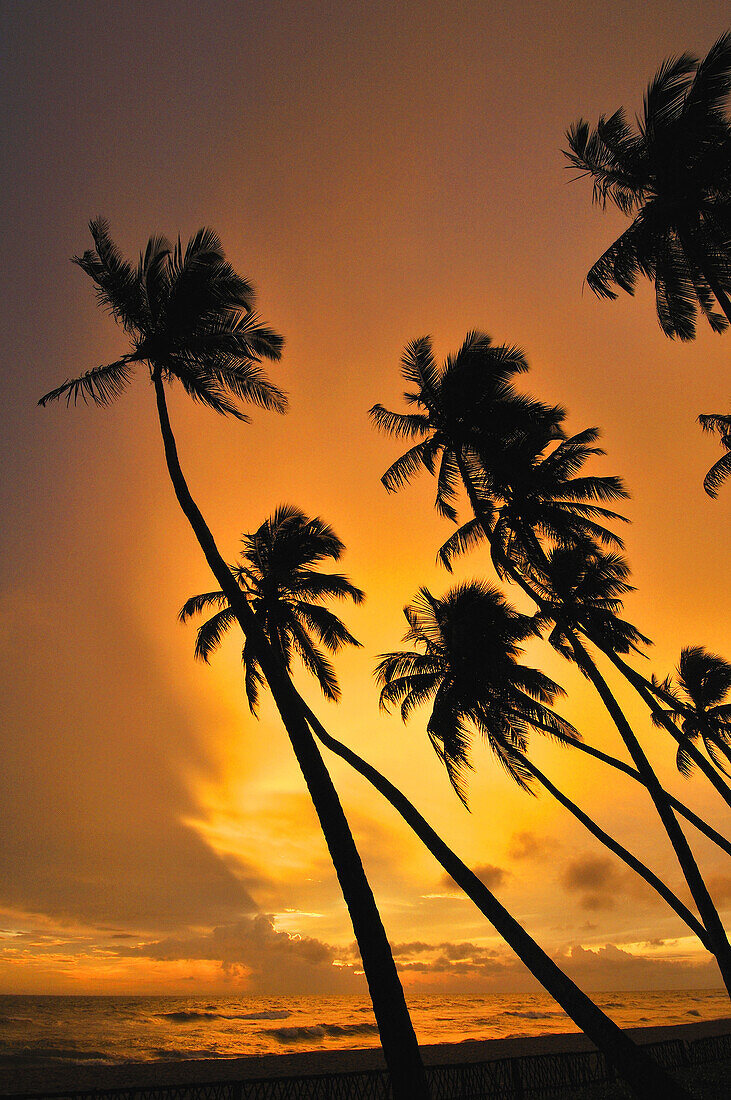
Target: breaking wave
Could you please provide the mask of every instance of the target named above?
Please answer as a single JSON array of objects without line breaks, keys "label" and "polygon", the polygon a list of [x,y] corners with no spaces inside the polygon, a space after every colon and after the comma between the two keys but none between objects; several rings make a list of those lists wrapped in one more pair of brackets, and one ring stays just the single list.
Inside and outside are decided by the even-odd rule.
[{"label": "breaking wave", "polygon": [[373,1035],[378,1033],[377,1024],[364,1022],[343,1025],[335,1024],[321,1024],[265,1029],[261,1029],[261,1033],[273,1038],[282,1043],[305,1042],[326,1038],[335,1038],[359,1035]]},{"label": "breaking wave", "polygon": [[292,1013],[287,1010],[270,1010],[266,1011],[234,1014],[223,1012],[191,1010],[187,1011],[176,1011],[157,1013],[156,1016],[177,1023],[185,1023],[211,1019],[238,1020],[278,1020],[288,1018]]}]

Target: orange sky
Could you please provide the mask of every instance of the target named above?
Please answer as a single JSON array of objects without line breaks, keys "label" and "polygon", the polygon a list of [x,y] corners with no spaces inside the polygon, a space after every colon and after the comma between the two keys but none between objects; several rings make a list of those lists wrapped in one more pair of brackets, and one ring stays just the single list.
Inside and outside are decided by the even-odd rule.
[{"label": "orange sky", "polygon": [[[193,632],[176,624],[177,608],[210,580],[166,478],[151,389],[144,377],[110,410],[34,407],[38,397],[63,379],[117,356],[125,337],[95,306],[91,285],[67,258],[89,246],[87,220],[104,212],[125,252],[134,256],[154,230],[187,237],[203,223],[218,230],[233,264],[258,285],[260,312],[287,338],[285,357],[270,373],[291,397],[288,417],[257,412],[250,427],[227,421],[170,395],[184,471],[226,555],[283,500],[326,518],[349,547],[343,566],[369,598],[346,621],[365,648],[337,659],[344,701],[326,706],[300,675],[299,684],[332,729],[388,774],[529,929],[588,989],[717,985],[719,979],[677,920],[547,797],[525,797],[478,747],[468,815],[454,796],[424,734],[425,713],[409,722],[379,715],[371,672],[376,654],[397,647],[405,628],[401,609],[423,583],[439,594],[450,583],[433,559],[450,526],[436,517],[429,478],[390,498],[378,482],[400,445],[372,431],[365,414],[374,401],[400,408],[399,356],[407,341],[430,332],[441,357],[476,327],[526,350],[533,394],[568,406],[571,430],[599,424],[608,456],[593,469],[623,474],[632,491],[627,546],[638,590],[628,602],[628,617],[654,640],[651,668],[665,675],[688,643],[729,654],[727,584],[730,486],[713,503],[702,491],[702,476],[720,452],[695,424],[696,413],[727,410],[730,339],[702,329],[691,346],[670,342],[659,331],[649,288],[607,304],[581,287],[587,269],[621,228],[621,218],[591,208],[589,185],[571,182],[560,151],[570,121],[640,104],[643,88],[663,58],[686,49],[702,56],[725,28],[725,3],[676,4],[508,3],[498,11],[483,3],[104,3],[46,4],[4,4],[5,203],[2,549],[0,585],[3,692],[0,878],[0,990],[7,992],[330,991],[361,989],[350,949],[352,932],[288,742],[268,702],[256,723],[242,702],[239,649],[234,638],[210,668],[192,662]],[[442,877],[441,870],[365,784],[336,761],[331,766],[407,983],[420,989],[521,990],[530,982],[477,912]],[[642,795],[586,761],[535,743],[536,761],[679,891],[679,876]],[[544,646],[530,656],[571,691],[564,713],[593,741],[618,754],[618,740],[583,682]],[[619,688],[665,782],[726,831],[730,816],[700,778],[684,782],[674,770],[672,749]],[[731,909],[731,876],[722,856],[699,842],[697,852],[722,908]],[[485,557],[465,558],[460,576],[491,576]]]}]

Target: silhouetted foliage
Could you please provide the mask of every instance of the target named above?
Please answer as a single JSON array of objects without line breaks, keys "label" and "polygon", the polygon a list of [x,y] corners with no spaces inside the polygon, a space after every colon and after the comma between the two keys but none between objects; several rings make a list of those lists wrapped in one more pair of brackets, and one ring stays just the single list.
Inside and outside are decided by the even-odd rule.
[{"label": "silhouetted foliage", "polygon": [[726,106],[731,83],[731,32],[721,36],[702,61],[688,54],[665,60],[646,90],[642,115],[631,125],[623,108],[600,118],[595,128],[581,118],[567,130],[568,150],[564,154],[580,173],[593,179],[593,201],[603,207],[609,202],[633,219],[631,224],[592,266],[586,280],[599,297],[617,298],[614,286],[632,294],[638,274],[655,282],[657,316],[667,336],[693,339],[698,308],[716,333],[724,330],[731,320],[731,130]]},{"label": "silhouetted foliage", "polygon": [[[726,701],[731,695],[731,664],[721,657],[707,651],[703,646],[683,648],[677,671],[677,684],[670,676],[660,683],[653,678],[653,687],[660,700],[669,705],[669,714],[687,742],[701,741],[714,764],[727,775],[731,754],[731,700]],[[683,775],[689,776],[692,772],[695,762],[688,750],[688,745],[681,742],[677,754],[677,768]]]},{"label": "silhouetted foliage", "polygon": [[235,272],[224,256],[220,240],[211,229],[201,228],[183,249],[179,238],[174,246],[162,236],[151,237],[136,267],[124,259],[110,236],[107,220],[98,217],[89,224],[96,247],[73,259],[97,286],[97,302],[126,330],[133,349],[113,363],[96,367],[50,391],[38,401],[42,405],[65,396],[67,404],[81,400],[107,406],[126,389],[138,364],[145,363],[167,382],[179,381],[191,397],[220,413],[246,420],[237,403],[245,400],[282,413],[286,408],[286,397],[262,372],[261,358],[280,359],[284,339],[260,322],[253,311],[254,293],[252,286]]},{"label": "silhouetted foliage", "polygon": [[[317,679],[326,698],[337,701],[340,693],[334,668],[317,643],[334,654],[347,645],[360,646],[337,616],[321,604],[332,599],[348,599],[361,603],[365,595],[344,576],[319,572],[312,567],[324,559],[338,560],[345,548],[330,526],[318,517],[308,519],[303,512],[289,505],[281,505],[254,533],[243,535],[241,560],[231,569],[273,648],[280,656],[289,672],[293,655],[298,655],[307,670]],[[207,661],[236,619],[224,595],[221,591],[190,597],[179,613],[180,622],[214,608],[218,610],[198,628],[195,651],[196,658]],[[242,651],[247,699],[252,713],[256,713],[260,688],[266,683],[256,653],[247,640]]]},{"label": "silhouetted foliage", "polygon": [[708,495],[715,498],[722,482],[731,475],[731,415],[713,414],[702,414],[697,418],[704,431],[711,433],[718,433],[721,444],[727,452],[711,467],[704,479],[704,488]]}]

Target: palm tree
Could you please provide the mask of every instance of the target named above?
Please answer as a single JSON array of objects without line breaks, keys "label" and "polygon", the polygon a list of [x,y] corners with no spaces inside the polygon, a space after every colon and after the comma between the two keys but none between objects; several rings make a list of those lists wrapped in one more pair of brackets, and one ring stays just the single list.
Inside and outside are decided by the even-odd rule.
[{"label": "palm tree", "polygon": [[571,165],[593,180],[593,201],[605,208],[608,201],[634,220],[588,271],[587,283],[601,297],[616,299],[615,285],[632,295],[638,274],[655,282],[657,316],[666,336],[693,339],[698,308],[716,333],[724,330],[731,320],[731,126],[724,109],[731,84],[731,33],[722,34],[702,62],[688,54],[665,60],[646,90],[642,115],[633,127],[621,108],[608,118],[602,116],[594,129],[582,118],[567,130],[568,150],[564,153]]},{"label": "palm tree", "polygon": [[209,229],[201,229],[184,249],[159,237],[151,238],[136,267],[123,258],[112,240],[107,222],[100,218],[89,224],[95,247],[74,260],[96,284],[98,302],[120,323],[130,338],[131,350],[113,363],[97,367],[47,393],[39,402],[42,406],[65,395],[66,401],[89,400],[104,407],[125,390],[137,365],[146,368],[153,383],[167,466],[176,497],[269,685],[315,806],[350,914],[361,955],[395,1095],[403,1100],[428,1096],[426,1078],[387,937],[340,802],[283,663],[275,653],[237,581],[226,564],[184,478],[167,408],[164,383],[180,382],[187,394],[218,412],[246,419],[239,406],[244,400],[283,412],[287,401],[261,370],[261,358],[279,359],[283,341],[252,313],[254,295],[250,284],[238,276],[226,260],[218,237]]},{"label": "palm tree", "polygon": [[539,428],[528,430],[516,441],[505,441],[501,447],[490,440],[485,447],[477,439],[472,453],[464,460],[465,486],[475,517],[458,529],[439,550],[440,559],[449,570],[454,556],[486,539],[489,543],[494,563],[499,575],[505,576],[509,563],[519,563],[521,570],[530,570],[531,561],[540,550],[541,539],[562,547],[582,547],[596,543],[612,547],[622,547],[622,540],[605,524],[610,521],[626,522],[622,516],[604,506],[606,502],[627,498],[628,492],[617,476],[578,475],[589,457],[605,453],[595,445],[599,435],[598,428],[591,428],[557,442]]},{"label": "palm tree", "polygon": [[659,705],[657,680],[646,678],[622,658],[631,651],[640,652],[639,646],[650,642],[634,626],[619,617],[623,596],[633,589],[627,582],[629,567],[619,555],[602,552],[596,547],[569,549],[555,548],[547,554],[536,542],[536,560],[540,565],[530,573],[530,585],[510,562],[507,568],[510,577],[518,580],[541,608],[537,618],[542,624],[556,623],[549,640],[568,659],[573,660],[577,629],[599,649],[635,689],[648,707],[655,725],[663,727],[678,744],[685,758],[700,769],[727,804],[731,806],[731,789],[693,742],[682,734],[670,714]]},{"label": "palm tree", "polygon": [[[302,711],[320,742],[351,766],[388,800],[440,863],[581,1030],[589,1036],[641,1098],[650,1093],[680,1098],[687,1096],[660,1067],[653,1063],[554,963],[473,872],[446,845],[407,798],[378,771],[327,732],[309,707],[301,700]],[[309,566],[325,557],[339,557],[343,547],[330,528],[320,520],[308,520],[298,509],[283,507],[252,535],[244,536],[243,562],[233,570],[273,646],[288,648],[287,642],[294,622],[309,630],[308,616],[302,617],[301,597],[305,592],[319,601],[350,596],[357,602],[361,594],[345,577],[319,574]],[[188,600],[179,615],[184,621],[190,616],[216,607],[215,614],[198,629],[195,655],[207,661],[231,623],[228,607],[222,593],[210,593]],[[331,612],[327,630],[348,645],[356,642]],[[321,677],[312,662],[304,664],[316,676],[325,697],[331,697],[332,679]],[[245,647],[241,656],[246,670],[250,660]],[[257,706],[249,695],[250,706]]]},{"label": "palm tree", "polygon": [[715,498],[721,484],[731,473],[731,415],[715,414],[702,414],[697,418],[703,430],[710,433],[717,432],[720,437],[720,441],[726,452],[710,469],[704,478],[704,489],[708,495]]},{"label": "palm tree", "polygon": [[375,768],[327,732],[309,708],[305,707],[309,722],[321,743],[351,766],[385,797],[465,894],[479,909],[518,957],[574,1022],[595,1044],[640,1100],[650,1096],[662,1096],[672,1100],[687,1100],[688,1094],[656,1063],[652,1060],[564,973],[515,919],[481,880],[444,842],[409,800]]},{"label": "palm tree", "polygon": [[424,587],[404,611],[410,629],[403,640],[414,648],[383,655],[376,669],[383,709],[398,704],[405,722],[417,706],[432,701],[427,733],[460,799],[467,805],[465,773],[470,766],[470,748],[473,729],[482,734],[500,764],[523,790],[533,793],[531,783],[536,779],[596,837],[653,887],[708,947],[705,929],[682,902],[646,866],[612,838],[564,794],[528,759],[528,741],[531,730],[546,734],[566,745],[581,740],[576,730],[547,706],[563,693],[559,686],[538,670],[527,668],[518,662],[524,641],[538,633],[537,619],[516,613],[496,589],[483,583],[473,582],[456,586],[438,600]]},{"label": "palm tree", "polygon": [[[321,573],[312,567],[324,559],[339,560],[345,548],[330,526],[317,517],[308,519],[302,511],[289,505],[281,505],[254,533],[243,535],[241,561],[230,568],[263,628],[271,647],[279,656],[289,673],[295,653],[318,682],[326,698],[336,702],[340,693],[333,667],[318,645],[335,654],[346,645],[361,646],[338,617],[322,605],[324,600],[348,599],[361,603],[365,594],[342,575]],[[197,658],[207,661],[236,619],[223,593],[218,591],[198,595],[187,600],[179,614],[180,621],[185,622],[193,615],[217,609],[198,629],[195,652]],[[247,639],[242,652],[247,700],[252,713],[256,714],[260,688],[264,683],[260,663]]]},{"label": "palm tree", "polygon": [[[584,551],[555,549],[547,553],[541,549],[540,561],[534,559],[531,583],[526,586],[539,606],[537,621],[555,623],[548,640],[558,651],[573,661],[594,686],[613,721],[653,802],[674,850],[702,919],[711,949],[715,955],[726,986],[731,995],[731,951],[725,930],[705,884],[687,840],[676,818],[669,800],[638,740],[605,679],[579,637],[579,631],[597,645],[619,668],[631,671],[619,655],[647,640],[632,625],[618,618],[622,594],[630,588],[626,583],[628,569],[623,560],[586,547]],[[542,571],[543,583],[536,582]]]},{"label": "palm tree", "polygon": [[[541,524],[542,510],[534,505],[546,503],[530,493],[530,471],[537,466],[530,453],[543,454],[546,446],[540,421],[523,419],[523,431],[513,426],[502,450],[510,455],[511,462],[499,460],[495,471],[485,464],[502,453],[494,422],[486,427],[488,445],[480,447],[479,423],[471,434],[468,447],[459,436],[451,440],[448,434],[449,424],[442,428],[442,450],[455,456],[454,467],[462,478],[474,516],[439,553],[447,562],[451,554],[462,551],[484,536],[489,542],[493,561],[500,575],[512,579],[536,602],[539,612],[549,611],[549,605],[533,583],[537,571],[546,573],[548,557],[540,535],[547,536],[554,549],[575,547],[589,555],[597,537],[588,528],[583,532],[575,530],[573,500],[594,507],[591,501],[611,499],[627,493],[617,478],[591,488],[591,479],[581,479],[578,494],[564,493],[558,498],[563,507],[549,510],[549,523]],[[706,929],[726,985],[731,994],[731,946],[688,843],[674,815],[670,802],[627,720],[594,661],[581,642],[574,624],[566,624],[562,632],[574,660],[596,689],[617,728],[652,799],[677,856]],[[559,481],[581,470],[582,465],[594,451],[587,445],[595,439],[595,428],[587,438],[573,437],[580,441],[565,470],[558,461]],[[501,513],[499,504],[512,484],[521,487],[520,492]],[[379,425],[398,434],[401,421],[380,416]],[[388,476],[407,456],[395,463],[381,480],[394,490],[405,478],[388,485]],[[610,645],[606,654],[620,667],[621,659]],[[559,520],[563,519],[566,537],[562,536]],[[613,542],[610,534],[601,541]],[[524,514],[520,503],[528,504]]]},{"label": "palm tree", "polygon": [[710,653],[704,647],[685,647],[681,653],[677,674],[677,688],[670,677],[659,683],[653,680],[655,692],[664,703],[669,704],[669,714],[678,726],[683,739],[677,750],[677,766],[682,775],[690,776],[695,762],[694,758],[688,751],[688,745],[701,740],[712,762],[726,774],[731,756],[731,702],[725,702],[731,691],[731,665],[720,656]]},{"label": "palm tree", "polygon": [[405,402],[419,411],[404,413],[391,412],[378,403],[369,412],[378,428],[398,437],[420,439],[386,471],[381,481],[389,492],[400,488],[422,469],[437,474],[436,508],[441,514],[453,520],[457,517],[454,502],[465,462],[473,457],[473,446],[479,437],[485,447],[492,441],[497,447],[522,438],[527,428],[541,427],[550,438],[561,438],[562,409],[545,405],[517,393],[513,386],[514,377],[529,370],[524,355],[519,349],[505,345],[493,345],[489,335],[476,331],[468,333],[458,353],[448,356],[441,368],[435,361],[429,337],[421,337],[407,345],[402,360],[402,375],[411,388],[404,393]]}]

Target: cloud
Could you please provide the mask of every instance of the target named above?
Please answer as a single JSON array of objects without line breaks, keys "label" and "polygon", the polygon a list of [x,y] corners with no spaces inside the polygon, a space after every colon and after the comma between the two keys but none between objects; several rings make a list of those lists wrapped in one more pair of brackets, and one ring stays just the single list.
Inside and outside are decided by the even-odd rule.
[{"label": "cloud", "polygon": [[717,987],[721,984],[719,972],[714,960],[705,954],[688,952],[683,956],[675,953],[662,956],[654,952],[650,955],[627,950],[610,943],[598,948],[587,948],[580,945],[573,945],[554,956],[555,961],[583,988],[600,990],[615,989],[631,990],[701,988]]},{"label": "cloud", "polygon": [[166,937],[159,940],[127,947],[120,945],[115,949],[119,957],[139,957],[167,962],[177,960],[218,962],[226,973],[246,980],[247,990],[266,994],[358,992],[361,984],[357,973],[360,968],[356,951],[339,952],[332,946],[315,938],[277,930],[272,916],[259,913],[202,933]]},{"label": "cloud", "polygon": [[511,838],[508,849],[508,857],[514,860],[534,859],[539,857],[550,849],[555,849],[556,845],[555,841],[535,834],[526,830],[514,833]]},{"label": "cloud", "polygon": [[610,909],[614,906],[615,894],[625,888],[625,876],[618,869],[613,861],[607,857],[588,854],[583,854],[568,863],[561,877],[562,884],[567,891],[579,895],[578,905],[587,910],[594,911],[602,909]]}]

